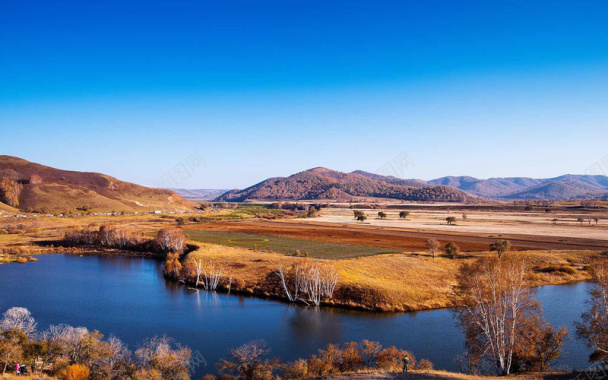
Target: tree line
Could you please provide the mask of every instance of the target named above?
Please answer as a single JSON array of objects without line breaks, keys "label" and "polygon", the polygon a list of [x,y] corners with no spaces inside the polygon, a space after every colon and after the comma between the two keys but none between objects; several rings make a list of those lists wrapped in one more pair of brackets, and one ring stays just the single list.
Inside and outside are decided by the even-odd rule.
[{"label": "tree line", "polygon": [[186,238],[181,230],[173,228],[164,228],[159,230],[155,238],[151,238],[145,237],[143,231],[128,227],[103,225],[99,227],[91,226],[87,226],[81,229],[71,229],[65,232],[63,239],[63,243],[70,246],[75,246],[82,245],[133,251],[142,252],[149,252],[163,254],[174,253],[181,254],[184,250],[186,246]]}]

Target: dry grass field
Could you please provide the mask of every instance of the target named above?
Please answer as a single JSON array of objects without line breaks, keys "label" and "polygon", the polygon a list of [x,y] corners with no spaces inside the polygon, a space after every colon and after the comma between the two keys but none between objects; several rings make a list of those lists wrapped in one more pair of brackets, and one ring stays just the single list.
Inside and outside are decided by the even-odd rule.
[{"label": "dry grass field", "polygon": [[[459,266],[481,256],[495,254],[486,252],[467,255],[454,259],[443,257],[431,258],[426,253],[405,252],[401,253],[371,256],[353,259],[327,260],[339,270],[340,280],[334,299],[329,303],[338,306],[389,311],[405,311],[441,308],[459,305],[459,299],[454,290],[456,283],[456,276]],[[228,247],[202,243],[196,243],[200,248],[189,254],[189,259],[211,261],[224,268],[224,274],[232,277],[234,288],[247,293],[268,296],[283,296],[282,290],[277,283],[278,279],[275,273],[278,268],[286,268],[305,259],[276,253],[262,252],[236,247]],[[530,251],[516,254],[526,255],[530,264],[528,279],[530,286],[570,283],[590,279],[587,266],[592,260],[599,258],[600,254],[587,251]]]}]

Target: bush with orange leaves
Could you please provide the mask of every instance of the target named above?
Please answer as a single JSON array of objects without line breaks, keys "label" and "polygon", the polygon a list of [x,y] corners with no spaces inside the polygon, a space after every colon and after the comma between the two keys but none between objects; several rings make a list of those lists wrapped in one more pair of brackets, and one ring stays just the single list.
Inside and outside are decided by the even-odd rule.
[{"label": "bush with orange leaves", "polygon": [[63,380],[88,380],[90,375],[90,371],[85,365],[75,364],[68,367],[65,371],[63,375]]}]

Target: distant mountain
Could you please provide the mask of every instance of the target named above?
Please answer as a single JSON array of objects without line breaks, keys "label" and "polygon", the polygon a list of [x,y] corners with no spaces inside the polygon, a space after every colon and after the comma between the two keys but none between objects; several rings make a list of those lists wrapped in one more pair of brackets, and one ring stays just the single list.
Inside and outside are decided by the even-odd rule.
[{"label": "distant mountain", "polygon": [[450,186],[474,195],[486,198],[511,200],[518,199],[526,200],[557,199],[581,199],[596,198],[608,195],[608,177],[604,176],[582,175],[565,175],[559,177],[544,179],[538,179],[523,177],[499,178],[492,178],[484,180],[466,176],[456,177],[445,177],[429,181],[428,184]]},{"label": "distant mountain", "polygon": [[439,201],[446,202],[463,201],[474,198],[459,190],[445,186],[433,186],[417,180],[403,180],[393,177],[388,177],[359,171],[350,173],[345,173],[319,167],[298,173],[288,177],[271,178],[243,190],[231,190],[218,197],[217,201],[234,201],[238,202],[251,199],[262,200],[323,200],[328,199],[344,201],[360,198],[384,198],[417,201]]},{"label": "distant mountain", "polygon": [[415,179],[404,179],[357,170],[350,173],[345,173],[318,167],[286,177],[271,178],[243,190],[230,190],[215,199],[223,201],[243,201],[248,199],[265,200],[310,200],[317,199],[348,200],[359,198],[383,198],[416,201],[477,201],[482,198],[500,200],[528,200],[597,199],[608,198],[608,176],[568,175],[545,179],[518,177],[479,179],[468,176],[450,176],[427,181]]},{"label": "distant mountain", "polygon": [[168,189],[173,191],[182,197],[186,199],[193,200],[212,200],[230,190],[226,189]]},{"label": "distant mountain", "polygon": [[583,199],[600,198],[608,195],[608,177],[602,176],[580,175],[566,175],[550,179],[522,191],[506,195],[505,198],[514,199]]},{"label": "distant mountain", "polygon": [[182,211],[192,209],[192,205],[180,196],[169,190],[150,188],[118,180],[105,174],[61,170],[27,161],[16,157],[6,156],[0,156],[0,210],[17,210],[39,212],[54,212],[73,211],[77,209],[104,212],[165,210],[170,211]]}]

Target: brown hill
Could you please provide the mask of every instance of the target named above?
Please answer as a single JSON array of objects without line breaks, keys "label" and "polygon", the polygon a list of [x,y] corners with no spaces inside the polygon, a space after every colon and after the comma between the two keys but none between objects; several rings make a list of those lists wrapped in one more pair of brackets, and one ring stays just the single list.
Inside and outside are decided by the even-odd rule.
[{"label": "brown hill", "polygon": [[190,203],[171,191],[162,189],[154,189],[118,180],[105,174],[61,170],[30,162],[16,157],[6,156],[0,156],[0,205],[14,207],[24,211],[39,212],[54,212],[73,211],[80,208],[96,212],[125,211],[129,212],[136,211],[162,210],[167,211],[183,211],[193,208]]},{"label": "brown hill", "polygon": [[288,177],[271,178],[243,190],[233,190],[225,193],[217,199],[221,201],[234,201],[238,202],[250,199],[261,200],[304,200],[331,199],[345,201],[361,197],[384,198],[417,201],[436,201],[449,202],[464,201],[474,198],[459,190],[445,186],[439,186],[423,185],[418,183],[414,186],[401,184],[396,181],[387,181],[356,173],[344,173],[324,168],[314,168]]}]

